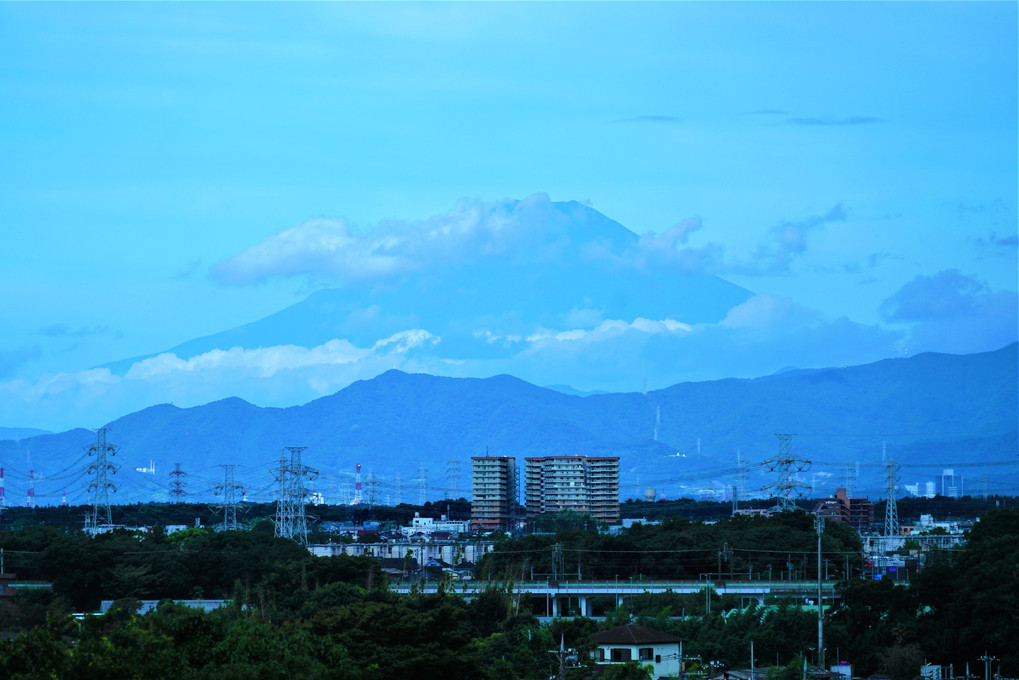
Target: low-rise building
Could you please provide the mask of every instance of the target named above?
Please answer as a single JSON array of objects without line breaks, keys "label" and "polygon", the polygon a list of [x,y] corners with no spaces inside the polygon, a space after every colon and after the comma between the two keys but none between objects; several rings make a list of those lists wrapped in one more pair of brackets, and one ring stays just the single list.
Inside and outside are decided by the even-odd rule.
[{"label": "low-rise building", "polygon": [[470,532],[470,521],[449,520],[446,515],[442,515],[439,520],[429,517],[422,517],[416,511],[409,526],[401,527],[400,532],[405,536],[443,534],[454,536]]},{"label": "low-rise building", "polygon": [[599,646],[592,653],[596,665],[610,665],[633,661],[643,665],[651,665],[653,670],[651,674],[653,678],[678,676],[682,670],[682,639],[673,635],[635,624],[629,624],[592,634],[589,638]]},{"label": "low-rise building", "polygon": [[874,521],[874,506],[867,498],[849,498],[846,489],[838,488],[834,497],[819,500],[815,506],[814,513],[829,520],[848,524],[861,533],[869,531]]},{"label": "low-rise building", "polygon": [[457,566],[463,562],[477,563],[485,553],[494,549],[494,543],[489,541],[435,541],[427,542],[391,541],[384,543],[346,543],[309,545],[308,549],[313,555],[325,557],[344,554],[356,556],[365,555],[381,559],[404,559],[408,553],[422,564],[432,559],[438,559]]}]

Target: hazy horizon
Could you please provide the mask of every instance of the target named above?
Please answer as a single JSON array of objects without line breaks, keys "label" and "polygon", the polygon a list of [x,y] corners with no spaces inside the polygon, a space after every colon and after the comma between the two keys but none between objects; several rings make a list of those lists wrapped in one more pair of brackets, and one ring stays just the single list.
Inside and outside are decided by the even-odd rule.
[{"label": "hazy horizon", "polygon": [[931,351],[958,354],[993,351],[1019,339],[1017,6],[1013,3],[909,3],[40,3],[0,3],[0,150],[3,209],[0,427],[93,427],[158,402],[190,406],[234,395],[264,406],[299,404],[390,368],[452,376],[514,375],[539,385],[565,384],[582,391],[639,391],[691,380],[762,376],[786,368],[852,365]]}]

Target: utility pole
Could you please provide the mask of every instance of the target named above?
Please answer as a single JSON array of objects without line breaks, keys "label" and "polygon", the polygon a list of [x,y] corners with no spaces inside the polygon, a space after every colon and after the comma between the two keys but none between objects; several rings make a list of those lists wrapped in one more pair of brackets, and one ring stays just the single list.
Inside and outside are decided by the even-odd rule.
[{"label": "utility pole", "polygon": [[224,468],[225,474],[224,482],[215,487],[215,491],[218,496],[221,492],[224,498],[221,507],[224,513],[222,526],[220,526],[221,530],[237,530],[239,527],[236,516],[237,503],[235,491],[242,489],[242,486],[234,482],[234,471],[237,466],[236,464],[218,466]]},{"label": "utility pole", "polygon": [[553,568],[553,572],[552,577],[554,582],[558,582],[564,575],[565,567],[563,561],[564,560],[562,546],[559,542],[552,546]]},{"label": "utility pole", "polygon": [[822,537],[824,529],[824,518],[819,515],[815,518],[815,524],[817,535],[817,556],[818,562],[817,571],[818,593],[818,651],[819,666],[823,672],[825,666],[824,655],[823,632],[823,603],[822,580]]},{"label": "utility pole", "polygon": [[999,658],[988,655],[985,651],[985,654],[977,659],[985,663],[985,680],[990,680],[990,667],[993,662],[998,660]]},{"label": "utility pole", "polygon": [[[558,680],[565,680],[566,674],[566,670],[571,669],[580,668],[575,657],[571,658],[577,650],[565,648],[564,639],[564,634],[561,634],[560,649],[548,651],[557,658],[558,664],[558,668],[556,678]],[[572,662],[571,665],[566,665],[568,660]]]},{"label": "utility pole", "polygon": [[118,448],[107,442],[106,433],[109,428],[96,428],[97,442],[87,449],[87,455],[95,456],[95,460],[87,467],[88,474],[93,477],[88,487],[92,494],[92,510],[90,515],[86,516],[85,527],[85,532],[94,535],[99,532],[100,528],[111,529],[113,525],[109,497],[110,490],[116,491],[116,485],[108,478],[117,471],[117,466],[107,459],[117,453]]}]

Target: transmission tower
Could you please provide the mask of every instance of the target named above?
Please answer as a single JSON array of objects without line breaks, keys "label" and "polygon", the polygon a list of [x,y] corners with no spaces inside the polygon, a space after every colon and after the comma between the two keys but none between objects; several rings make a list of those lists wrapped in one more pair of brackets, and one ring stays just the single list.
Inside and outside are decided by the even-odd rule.
[{"label": "transmission tower", "polygon": [[223,493],[223,502],[220,506],[223,511],[223,523],[217,528],[220,530],[238,530],[239,527],[236,516],[237,505],[236,496],[236,491],[243,489],[242,485],[236,483],[234,477],[234,472],[237,464],[232,464],[228,465],[219,465],[224,468],[225,474],[224,482],[215,486],[215,494]]},{"label": "transmission tower", "polygon": [[858,474],[858,462],[856,469],[848,463],[843,467],[844,487],[846,490],[847,497],[853,497],[855,490],[855,485]]},{"label": "transmission tower", "polygon": [[291,539],[303,545],[307,545],[307,521],[305,511],[305,499],[308,493],[304,481],[314,479],[318,472],[302,464],[302,452],[308,447],[284,447],[276,474],[276,479],[279,484],[277,506],[275,536]]},{"label": "transmission tower", "polygon": [[369,508],[373,508],[378,502],[379,493],[378,492],[379,482],[373,470],[369,470],[367,477],[366,484],[367,489],[366,500]]},{"label": "transmission tower", "polygon": [[428,470],[424,465],[420,465],[417,473],[418,497],[418,504],[423,506],[426,501],[427,481]]},{"label": "transmission tower", "polygon": [[399,475],[394,478],[393,484],[394,486],[395,500],[395,505],[400,505],[403,501],[403,478]]},{"label": "transmission tower", "polygon": [[109,428],[99,428],[95,430],[97,434],[97,442],[88,448],[87,452],[88,456],[95,456],[95,460],[87,467],[88,474],[93,478],[88,487],[92,494],[91,501],[92,509],[91,514],[86,516],[85,529],[86,533],[96,534],[102,529],[110,530],[113,525],[109,497],[110,490],[116,491],[116,485],[110,480],[110,476],[116,473],[117,467],[107,459],[117,453],[118,447],[108,443],[106,439],[106,434]]},{"label": "transmission tower", "polygon": [[5,485],[4,476],[4,468],[0,467],[0,513],[2,513],[3,509],[6,508]]},{"label": "transmission tower", "polygon": [[740,450],[737,450],[737,481],[735,497],[741,499],[747,498],[748,492],[749,467]]},{"label": "transmission tower", "polygon": [[897,484],[899,479],[898,472],[901,466],[889,457],[884,463],[886,482],[886,491],[885,536],[890,537],[898,536],[900,532],[896,501]]},{"label": "transmission tower", "polygon": [[445,500],[455,499],[459,497],[460,462],[454,458],[447,461],[447,487],[444,493]]},{"label": "transmission tower", "polygon": [[183,502],[186,493],[185,488],[185,480],[186,474],[181,467],[181,463],[174,463],[174,470],[170,472],[170,496],[173,504],[179,504]]},{"label": "transmission tower", "polygon": [[31,508],[35,507],[35,480],[34,469],[29,469],[29,486],[27,492],[26,507]]},{"label": "transmission tower", "polygon": [[778,503],[775,509],[781,511],[796,509],[795,498],[801,498],[807,486],[798,475],[806,470],[810,465],[810,461],[798,457],[792,454],[792,440],[796,434],[776,434],[779,444],[779,451],[776,457],[764,461],[761,465],[769,472],[778,472],[779,480],[763,488],[771,490],[771,496],[777,499]]}]

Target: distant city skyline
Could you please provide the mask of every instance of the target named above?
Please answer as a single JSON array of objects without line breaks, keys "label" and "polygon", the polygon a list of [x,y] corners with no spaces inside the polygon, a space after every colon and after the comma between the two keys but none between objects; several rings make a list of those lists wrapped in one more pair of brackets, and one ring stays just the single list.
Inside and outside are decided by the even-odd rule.
[{"label": "distant city skyline", "polygon": [[[510,373],[537,384],[568,384],[582,390],[640,391],[681,381],[764,375],[791,366],[849,365],[924,352],[970,353],[994,350],[1019,339],[1019,280],[1017,7],[1016,3],[0,3],[0,200],[3,222],[0,256],[0,427],[91,428],[155,403],[191,406],[234,395],[268,407],[302,403],[391,368],[462,377]],[[300,334],[153,358],[172,347],[257,322],[328,288],[364,298],[333,335],[306,342]],[[625,269],[654,281],[717,277],[747,292],[716,318],[693,319],[656,310],[654,319],[625,310],[651,308],[661,289],[647,289],[636,303],[609,295],[614,276]],[[483,310],[450,306],[446,319],[372,304],[379,291],[414,287],[424,308],[427,284],[448,282],[473,267],[498,271],[504,290]],[[555,271],[584,272],[606,284],[589,301],[541,314],[514,301],[539,266],[543,285],[556,289]],[[633,239],[573,231],[548,239],[554,212],[575,201],[626,227]],[[525,220],[507,217],[518,204],[533,210]],[[478,344],[454,344],[453,332]]]}]

